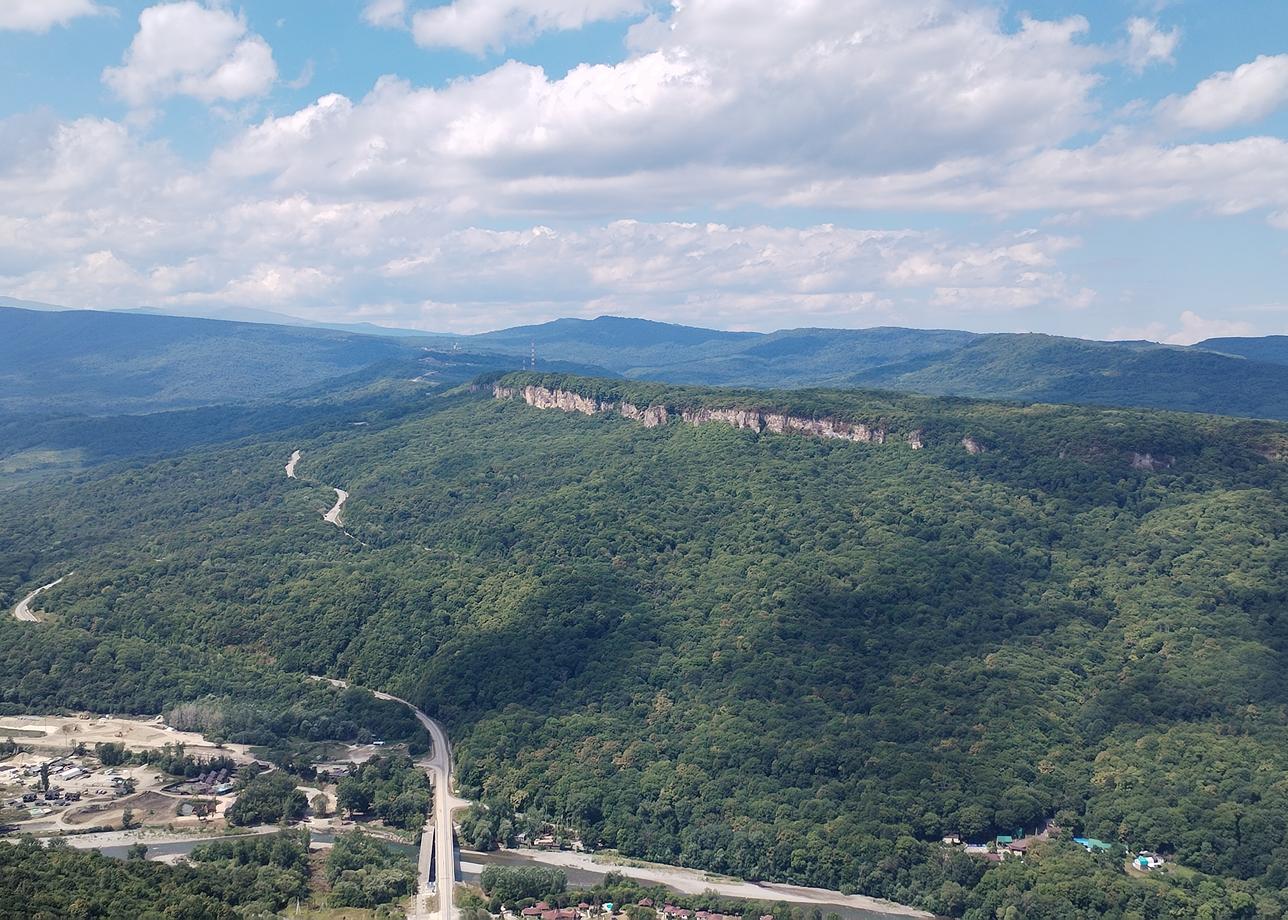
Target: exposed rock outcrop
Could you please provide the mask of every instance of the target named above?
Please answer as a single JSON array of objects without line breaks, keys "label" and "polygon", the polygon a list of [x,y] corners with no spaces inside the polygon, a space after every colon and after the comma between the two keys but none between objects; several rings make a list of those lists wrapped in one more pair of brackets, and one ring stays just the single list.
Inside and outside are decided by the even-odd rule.
[{"label": "exposed rock outcrop", "polygon": [[[742,430],[845,440],[860,443],[886,444],[888,431],[883,427],[831,418],[810,418],[754,409],[728,408],[679,408],[657,405],[642,407],[627,401],[617,402],[589,397],[573,391],[551,389],[539,386],[511,387],[498,384],[492,389],[496,399],[522,398],[527,404],[537,408],[577,412],[589,415],[613,412],[651,428],[664,425],[677,416],[685,422],[695,426],[711,423],[727,424]],[[904,438],[916,450],[924,446],[921,431],[915,431]]]},{"label": "exposed rock outcrop", "polygon": [[969,454],[974,455],[985,453],[986,449],[981,443],[971,436],[964,436],[961,442],[962,446]]},{"label": "exposed rock outcrop", "polygon": [[1137,470],[1156,471],[1169,468],[1174,461],[1170,458],[1161,456],[1156,457],[1149,453],[1132,452],[1130,456],[1130,463],[1132,468]]}]

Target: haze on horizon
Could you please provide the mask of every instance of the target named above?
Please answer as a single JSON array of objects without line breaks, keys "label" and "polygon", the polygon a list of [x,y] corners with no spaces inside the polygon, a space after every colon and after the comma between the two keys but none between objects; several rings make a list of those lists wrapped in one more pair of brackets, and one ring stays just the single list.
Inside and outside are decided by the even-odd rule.
[{"label": "haze on horizon", "polygon": [[251,308],[330,322],[367,322],[439,332],[474,332],[565,316],[623,315],[725,329],[892,325],[1192,342],[1211,336],[1285,332],[1288,298],[1288,7],[1270,0],[1127,0],[1000,2],[969,0],[804,2],[773,8],[746,0],[453,0],[134,2],[130,0],[11,0],[0,16],[0,296],[90,308],[139,306],[220,316]]}]

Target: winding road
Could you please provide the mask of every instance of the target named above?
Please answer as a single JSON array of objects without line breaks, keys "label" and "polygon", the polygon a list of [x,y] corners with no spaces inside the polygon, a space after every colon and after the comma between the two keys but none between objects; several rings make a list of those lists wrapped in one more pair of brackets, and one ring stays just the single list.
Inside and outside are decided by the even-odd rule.
[{"label": "winding road", "polygon": [[[322,514],[325,521],[334,525],[343,530],[341,519],[343,507],[349,497],[349,493],[337,487],[332,487],[336,495],[336,502],[329,511]],[[300,479],[295,472],[302,455],[301,450],[295,449],[285,467],[286,476],[290,479]]]},{"label": "winding road", "polygon": [[56,586],[75,573],[70,571],[69,573],[50,583],[42,586],[34,590],[22,599],[13,609],[13,615],[17,620],[27,622],[40,622],[30,606],[33,600],[40,594]]},{"label": "winding road", "polygon": [[337,487],[333,487],[337,497],[336,503],[329,511],[324,514],[324,520],[341,528],[341,515],[343,507],[349,496],[348,492]]}]

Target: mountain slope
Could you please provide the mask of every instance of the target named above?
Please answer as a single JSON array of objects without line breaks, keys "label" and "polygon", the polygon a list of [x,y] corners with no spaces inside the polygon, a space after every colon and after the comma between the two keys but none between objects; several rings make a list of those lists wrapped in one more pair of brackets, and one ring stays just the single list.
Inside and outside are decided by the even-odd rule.
[{"label": "mountain slope", "polygon": [[923,393],[1035,401],[1147,407],[1288,420],[1288,366],[1250,361],[1205,351],[1124,343],[1104,343],[1029,334],[983,336],[950,353],[903,365],[892,365],[853,375],[848,382],[858,386],[877,386]]},{"label": "mountain slope", "polygon": [[591,320],[567,318],[541,324],[516,327],[464,337],[462,346],[475,350],[493,350],[527,356],[535,343],[539,362],[553,358],[598,365],[620,373],[638,364],[661,363],[719,352],[737,343],[761,338],[759,333],[729,332],[622,317],[601,316]]},{"label": "mountain slope", "polygon": [[[225,650],[293,672],[341,675],[412,698],[452,724],[463,790],[490,804],[466,823],[520,811],[626,855],[875,894],[958,915],[992,896],[984,864],[939,848],[944,833],[983,839],[1057,819],[1064,828],[1171,854],[1206,877],[1156,894],[1173,916],[1199,916],[1199,900],[1250,896],[1276,909],[1288,858],[1280,842],[1288,806],[1280,778],[1287,770],[1288,536],[1281,511],[1288,494],[1286,425],[1206,416],[1051,406],[1026,407],[871,392],[717,390],[527,374],[499,378],[503,390],[561,389],[595,414],[541,410],[489,390],[396,400],[385,424],[194,452],[179,459],[0,496],[0,590],[12,597],[73,568],[78,574],[44,596],[50,622],[36,629],[0,622],[0,687],[14,706],[91,705],[121,710],[187,700],[185,680],[151,681],[141,693],[130,663],[183,642]],[[861,443],[682,422],[676,414],[771,411],[881,426],[890,436]],[[1068,863],[1057,848],[1050,859],[1098,882],[1087,895],[1056,887],[1046,916],[1124,916],[1124,903],[1103,903],[1118,863]],[[328,484],[347,488],[346,534],[322,521]],[[670,406],[670,421],[650,427],[599,405]],[[281,464],[301,448],[300,481],[285,479]],[[129,642],[129,656],[93,651]]]},{"label": "mountain slope", "polygon": [[1261,337],[1234,337],[1209,339],[1198,343],[1193,347],[1197,349],[1204,349],[1230,355],[1237,355],[1256,361],[1280,364],[1288,364],[1288,335],[1272,335]]},{"label": "mountain slope", "polygon": [[727,386],[797,386],[846,385],[856,371],[948,354],[976,339],[975,333],[880,327],[862,330],[798,329],[781,331],[738,341],[718,354],[652,366],[629,367],[623,371],[629,377],[679,383]]},{"label": "mountain slope", "polygon": [[[1288,380],[1278,336],[1231,344],[1226,355],[1207,347],[1181,348],[1146,342],[1102,342],[1035,334],[982,335],[956,331],[880,327],[860,330],[800,329],[764,334],[730,333],[602,316],[593,321],[569,320],[466,337],[470,348],[525,355],[536,342],[539,362],[558,358],[594,363],[630,378],[699,385],[780,387],[869,386],[932,394],[1157,408],[1288,420]],[[1234,356],[1240,347],[1257,361]]]},{"label": "mountain slope", "polygon": [[404,359],[413,354],[407,346],[380,338],[310,329],[198,319],[85,311],[40,312],[0,307],[0,412],[36,412],[79,411],[95,413],[167,409],[279,395],[358,371],[384,361]]}]

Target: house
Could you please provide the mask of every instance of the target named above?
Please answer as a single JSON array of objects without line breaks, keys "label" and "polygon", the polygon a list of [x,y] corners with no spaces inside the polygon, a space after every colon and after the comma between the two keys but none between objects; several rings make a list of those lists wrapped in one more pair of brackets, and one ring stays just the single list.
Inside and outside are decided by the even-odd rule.
[{"label": "house", "polygon": [[1165,860],[1161,857],[1154,853],[1146,851],[1141,851],[1133,862],[1134,867],[1143,871],[1149,871],[1160,867],[1165,864]]},{"label": "house", "polygon": [[951,834],[942,838],[942,842],[944,845],[955,846],[961,846],[963,841],[960,836],[956,834]]},{"label": "house", "polygon": [[531,906],[522,909],[521,913],[522,917],[528,918],[539,917],[542,915],[543,911],[539,908],[535,906]]},{"label": "house", "polygon": [[650,908],[654,908],[654,903],[652,899],[646,897],[638,901],[638,905],[641,907]]},{"label": "house", "polygon": [[1015,839],[1006,845],[1006,849],[1009,853],[1023,855],[1027,850],[1032,842],[1032,838]]},{"label": "house", "polygon": [[1074,842],[1080,845],[1090,853],[1099,852],[1107,852],[1112,851],[1113,845],[1094,838],[1074,837]]}]

